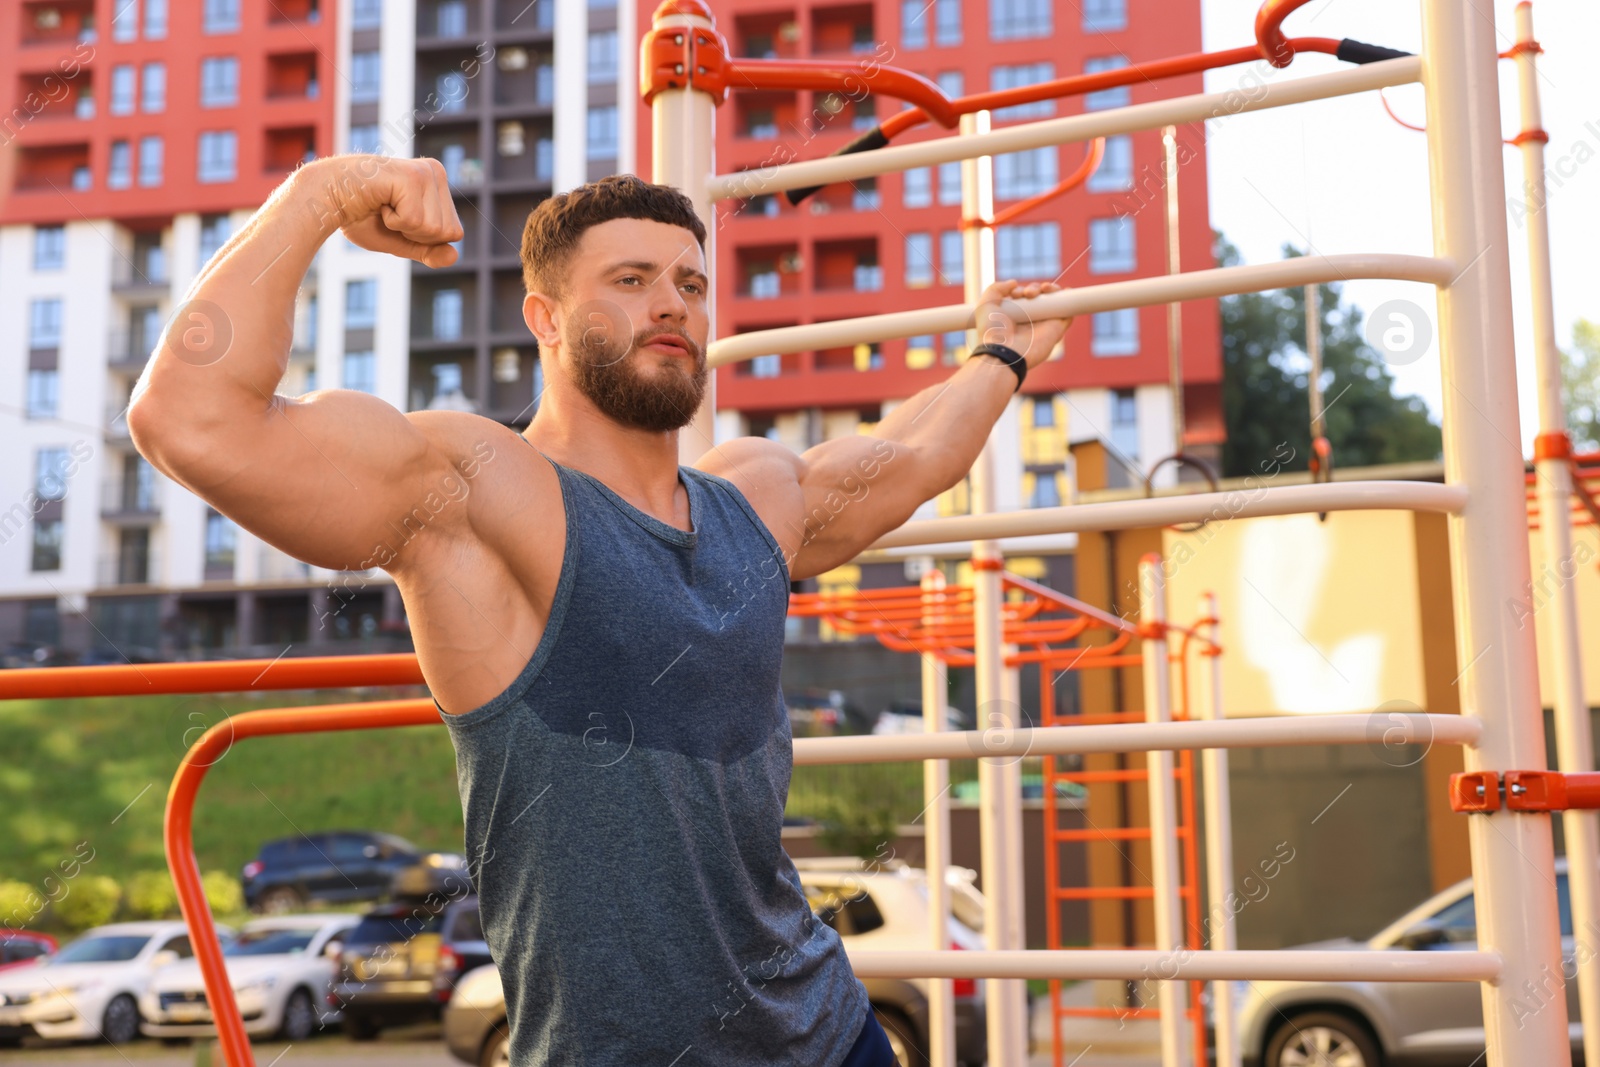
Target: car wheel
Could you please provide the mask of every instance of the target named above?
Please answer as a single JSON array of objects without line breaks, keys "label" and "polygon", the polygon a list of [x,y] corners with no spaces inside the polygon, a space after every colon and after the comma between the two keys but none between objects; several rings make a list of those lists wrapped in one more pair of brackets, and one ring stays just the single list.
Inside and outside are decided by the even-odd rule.
[{"label": "car wheel", "polygon": [[114,997],[106,1007],[101,1024],[101,1034],[110,1044],[119,1045],[132,1041],[139,1035],[140,1015],[133,997],[124,993]]},{"label": "car wheel", "polygon": [[266,892],[259,898],[258,909],[261,913],[271,915],[284,914],[301,909],[305,903],[305,899],[300,892],[292,887],[277,887]]},{"label": "car wheel", "polygon": [[319,1020],[310,995],[303,987],[294,989],[285,1005],[278,1035],[280,1039],[293,1042],[308,1039],[316,1028]]},{"label": "car wheel", "polygon": [[485,1042],[479,1060],[479,1067],[510,1067],[509,1039],[507,1030],[502,1026],[496,1027]]},{"label": "car wheel", "polygon": [[1264,1067],[1383,1067],[1384,1061],[1376,1040],[1367,1026],[1357,1020],[1331,1012],[1309,1012],[1289,1018],[1274,1034],[1267,1047]]},{"label": "car wheel", "polygon": [[370,1019],[357,1015],[351,1015],[347,1009],[341,1020],[341,1031],[349,1038],[354,1041],[368,1041],[376,1039],[381,1028]]},{"label": "car wheel", "polygon": [[927,1067],[927,1057],[915,1037],[915,1031],[908,1019],[897,1010],[873,1006],[873,1013],[886,1035],[899,1067]]}]

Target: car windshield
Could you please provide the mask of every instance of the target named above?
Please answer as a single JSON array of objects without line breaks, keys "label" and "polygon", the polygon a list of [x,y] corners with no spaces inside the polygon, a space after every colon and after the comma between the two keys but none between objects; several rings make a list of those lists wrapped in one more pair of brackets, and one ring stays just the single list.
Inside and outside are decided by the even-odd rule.
[{"label": "car windshield", "polygon": [[106,935],[85,938],[75,941],[50,958],[51,964],[98,962],[121,962],[134,959],[150,940],[150,935]]},{"label": "car windshield", "polygon": [[367,916],[360,921],[346,939],[346,946],[403,942],[418,934],[439,932],[442,925],[441,914],[419,910],[415,912],[395,915]]},{"label": "car windshield", "polygon": [[222,953],[226,956],[257,956],[299,953],[304,952],[316,935],[316,928],[277,928],[246,930],[225,946]]}]

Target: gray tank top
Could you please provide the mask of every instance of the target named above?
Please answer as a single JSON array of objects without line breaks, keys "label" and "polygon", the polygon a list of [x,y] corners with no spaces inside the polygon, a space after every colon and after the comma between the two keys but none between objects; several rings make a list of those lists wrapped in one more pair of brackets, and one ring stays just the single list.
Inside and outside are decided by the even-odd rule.
[{"label": "gray tank top", "polygon": [[565,555],[545,632],[525,667],[503,693],[458,716],[439,711],[455,746],[467,854],[488,945],[503,979],[514,1067],[745,1067],[752,1064],[838,1067],[870,1010],[864,986],[853,975],[836,932],[815,919],[780,837],[792,767],[792,738],[779,684],[790,579],[782,550],[740,492],[725,479],[682,465],[692,531],[679,530],[638,509],[591,475],[550,461],[558,473],[566,518]]}]

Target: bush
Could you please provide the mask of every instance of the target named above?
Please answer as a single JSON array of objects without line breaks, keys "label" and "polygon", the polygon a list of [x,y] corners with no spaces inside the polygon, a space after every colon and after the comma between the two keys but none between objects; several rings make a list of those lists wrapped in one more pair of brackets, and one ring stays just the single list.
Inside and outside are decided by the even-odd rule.
[{"label": "bush", "polygon": [[126,897],[127,912],[134,918],[154,920],[175,917],[178,913],[177,894],[168,870],[139,872],[129,879]]},{"label": "bush", "polygon": [[238,880],[227,872],[219,870],[213,870],[204,873],[202,877],[202,889],[213,916],[228,916],[237,915],[245,911],[243,892]]},{"label": "bush", "polygon": [[51,906],[54,915],[68,930],[78,932],[110,922],[115,916],[123,895],[122,887],[112,878],[102,875],[83,875],[66,884],[68,892]]},{"label": "bush", "polygon": [[0,926],[25,927],[31,925],[45,906],[46,901],[32,885],[18,880],[0,881]]}]

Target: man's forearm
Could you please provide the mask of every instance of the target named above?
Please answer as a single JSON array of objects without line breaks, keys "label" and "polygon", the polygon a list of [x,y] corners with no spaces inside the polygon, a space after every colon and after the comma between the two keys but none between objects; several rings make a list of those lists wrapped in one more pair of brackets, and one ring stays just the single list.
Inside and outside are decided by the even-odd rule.
[{"label": "man's forearm", "polygon": [[1016,390],[1017,380],[1014,372],[995,359],[979,356],[968,360],[945,381],[927,387],[897,407],[874,427],[871,434],[913,448],[919,456],[918,473],[928,481],[930,497],[955,486],[974,464],[992,428]]}]

